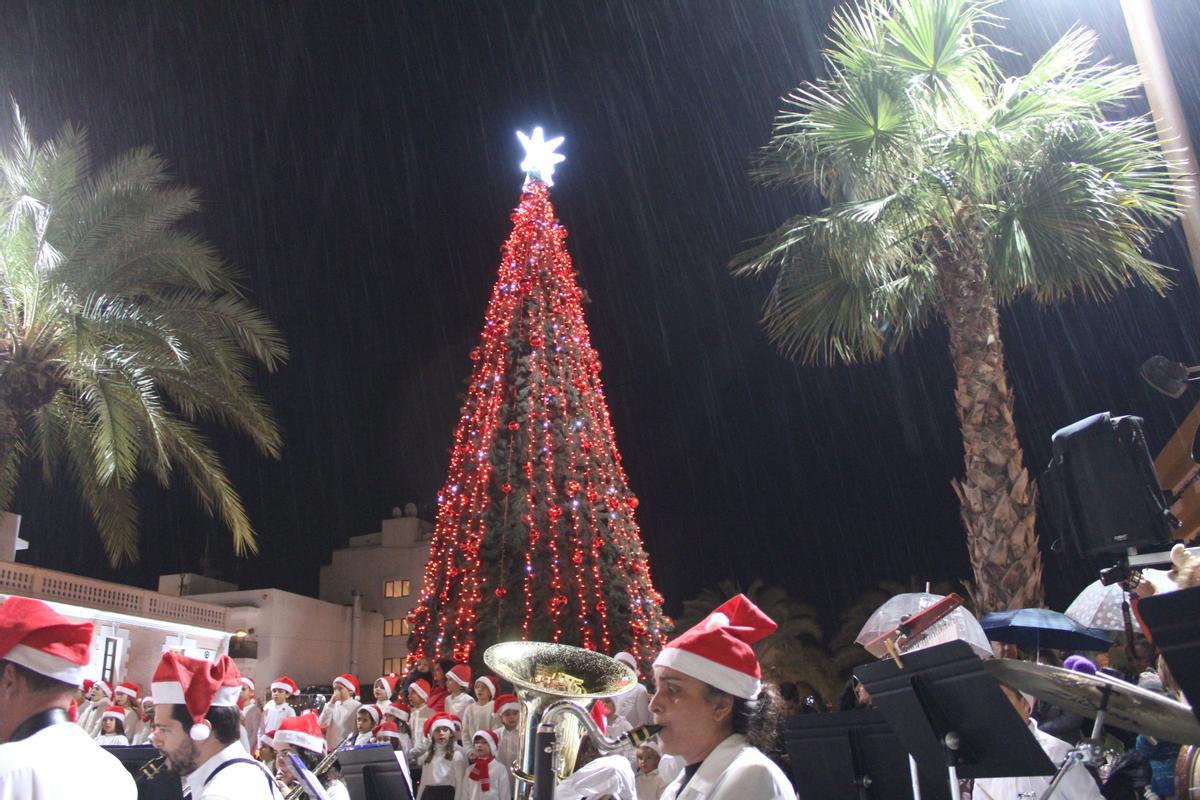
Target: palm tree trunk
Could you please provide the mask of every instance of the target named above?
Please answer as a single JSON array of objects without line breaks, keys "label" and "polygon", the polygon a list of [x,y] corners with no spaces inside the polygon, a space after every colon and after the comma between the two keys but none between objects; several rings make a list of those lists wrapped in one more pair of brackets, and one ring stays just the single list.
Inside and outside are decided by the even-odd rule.
[{"label": "palm tree trunk", "polygon": [[965,475],[952,484],[959,498],[975,580],[973,592],[977,613],[1043,605],[1042,564],[1035,527],[1036,489],[1025,467],[1013,419],[1013,394],[1007,382],[997,308],[987,274],[980,235],[975,227],[967,226],[960,230],[945,233],[937,240],[935,253],[942,312],[949,330],[950,352],[956,376],[956,402],[964,447]]}]

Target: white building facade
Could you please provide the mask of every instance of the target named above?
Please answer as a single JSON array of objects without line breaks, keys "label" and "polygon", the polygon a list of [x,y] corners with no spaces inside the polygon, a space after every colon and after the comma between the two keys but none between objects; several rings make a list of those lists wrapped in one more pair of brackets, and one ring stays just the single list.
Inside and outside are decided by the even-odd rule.
[{"label": "white building facade", "polygon": [[410,504],[403,514],[395,513],[392,518],[383,520],[379,532],[350,538],[347,547],[333,551],[331,564],[320,567],[319,599],[333,603],[354,603],[356,597],[365,613],[377,612],[382,620],[380,661],[362,666],[369,678],[391,672],[402,673],[405,659],[408,655],[407,642],[410,631],[405,617],[413,609],[419,596],[425,567],[429,559],[433,524],[417,518],[415,507]]}]

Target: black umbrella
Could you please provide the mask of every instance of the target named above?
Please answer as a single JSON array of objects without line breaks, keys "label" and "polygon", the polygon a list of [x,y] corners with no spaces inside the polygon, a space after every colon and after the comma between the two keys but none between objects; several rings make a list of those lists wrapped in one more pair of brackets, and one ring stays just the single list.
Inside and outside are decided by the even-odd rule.
[{"label": "black umbrella", "polygon": [[1047,609],[1032,608],[993,612],[985,615],[980,621],[989,640],[1015,644],[1036,649],[1047,648],[1061,650],[1105,651],[1112,647],[1112,640],[1102,631],[1084,626],[1064,614]]}]

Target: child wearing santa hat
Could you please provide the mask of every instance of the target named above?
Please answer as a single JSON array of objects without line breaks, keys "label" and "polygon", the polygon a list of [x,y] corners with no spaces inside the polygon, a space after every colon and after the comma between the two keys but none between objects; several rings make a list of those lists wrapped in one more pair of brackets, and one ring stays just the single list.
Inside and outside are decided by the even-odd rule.
[{"label": "child wearing santa hat", "polygon": [[[276,753],[276,768],[291,782],[297,782],[296,773],[290,756],[295,755],[311,773],[328,752],[328,747],[321,730],[317,715],[308,711],[296,717],[285,719],[273,737]],[[340,777],[336,761],[318,777],[329,800],[350,800],[348,789]]]},{"label": "child wearing santa hat", "polygon": [[777,625],[742,594],[727,601],[692,628],[667,644],[653,662],[657,690],[650,703],[664,753],[681,756],[690,767],[665,789],[662,800],[677,800],[681,795],[692,800],[795,800],[795,790],[786,776],[757,745],[766,744],[773,735],[778,699],[771,689],[763,690],[760,667],[751,645],[774,632]]},{"label": "child wearing santa hat", "polygon": [[103,746],[119,745],[127,747],[130,743],[126,735],[124,726],[126,709],[117,705],[111,705],[101,714],[101,729],[96,738],[97,743]]},{"label": "child wearing santa hat", "polygon": [[461,749],[457,747],[454,739],[455,727],[453,719],[447,714],[440,713],[428,718],[422,731],[430,744],[421,761],[422,772],[420,789],[415,800],[455,800],[466,770],[466,759]]},{"label": "child wearing santa hat", "polygon": [[474,685],[475,702],[466,706],[462,715],[463,725],[463,743],[471,742],[476,731],[483,729],[491,729],[493,725],[492,721],[494,714],[494,699],[498,692],[498,684],[494,677],[485,675],[476,679]]},{"label": "child wearing santa hat", "polygon": [[447,694],[445,701],[445,711],[462,719],[468,706],[475,700],[468,691],[471,686],[471,668],[465,664],[456,664],[446,672],[445,686]]},{"label": "child wearing santa hat", "polygon": [[290,703],[290,698],[299,692],[295,682],[285,675],[275,679],[270,685],[271,700],[264,704],[262,711],[262,719],[260,725],[260,733],[272,730],[278,730],[283,720],[297,716]]},{"label": "child wearing santa hat", "polygon": [[342,674],[332,680],[333,689],[330,701],[325,704],[318,718],[320,724],[325,733],[326,742],[331,749],[338,747],[349,736],[356,731],[356,719],[357,711],[361,704],[357,698],[359,691],[358,680],[351,674]]},{"label": "child wearing santa hat", "polygon": [[498,735],[492,730],[484,729],[475,733],[473,740],[473,762],[467,770],[457,800],[507,800],[511,795],[509,770],[497,759],[499,740]]},{"label": "child wearing santa hat", "polygon": [[380,724],[382,715],[378,706],[374,704],[360,706],[356,712],[356,736],[353,742],[355,746],[371,743],[372,733],[375,727]]},{"label": "child wearing santa hat", "polygon": [[99,736],[102,715],[112,703],[113,690],[105,680],[98,680],[93,683],[88,698],[88,705],[80,712],[77,721],[91,737]]},{"label": "child wearing santa hat", "polygon": [[384,715],[386,720],[390,720],[396,726],[401,742],[401,748],[407,753],[412,749],[412,734],[410,726],[411,713],[407,705],[400,703],[394,703]]},{"label": "child wearing santa hat", "polygon": [[498,724],[495,730],[499,739],[497,757],[505,767],[511,769],[519,765],[521,742],[521,733],[518,729],[521,707],[518,698],[513,694],[498,694],[494,700],[495,712],[494,719]]},{"label": "child wearing santa hat", "polygon": [[113,704],[122,708],[125,712],[124,729],[125,735],[131,739],[138,734],[143,726],[143,721],[140,714],[140,710],[137,706],[137,700],[139,693],[139,688],[137,684],[130,682],[121,682],[114,688]]},{"label": "child wearing santa hat", "polygon": [[412,732],[412,748],[409,752],[413,762],[413,766],[419,768],[419,759],[424,753],[428,746],[428,739],[424,732],[425,724],[435,713],[427,704],[432,688],[431,684],[423,679],[418,679],[409,686],[409,696],[410,718],[409,725]]},{"label": "child wearing santa hat", "polygon": [[667,784],[659,774],[658,767],[661,760],[661,754],[658,750],[656,745],[649,743],[638,748],[636,753],[637,769],[635,783],[637,794],[636,800],[659,800]]},{"label": "child wearing santa hat", "polygon": [[394,698],[397,685],[399,681],[399,676],[394,673],[389,673],[376,679],[373,685],[374,702],[380,708],[381,714],[390,705]]},{"label": "child wearing santa hat", "polygon": [[402,741],[401,735],[398,726],[390,718],[376,726],[372,733],[372,742],[377,743],[386,744],[392,747],[394,751],[403,752]]}]

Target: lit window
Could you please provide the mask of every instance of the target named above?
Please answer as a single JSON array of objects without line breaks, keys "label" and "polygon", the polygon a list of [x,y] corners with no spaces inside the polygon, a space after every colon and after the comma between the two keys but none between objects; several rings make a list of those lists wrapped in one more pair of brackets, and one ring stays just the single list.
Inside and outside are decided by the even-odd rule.
[{"label": "lit window", "polygon": [[384,637],[390,637],[400,636],[410,634],[408,620],[400,617],[395,619],[386,619],[384,625]]},{"label": "lit window", "polygon": [[410,579],[393,580],[385,581],[384,588],[384,598],[399,598],[409,596],[411,592]]},{"label": "lit window", "polygon": [[410,595],[410,579],[404,579],[400,581],[400,597],[406,597]]},{"label": "lit window", "polygon": [[382,673],[386,675],[394,673],[399,674],[403,666],[403,658],[385,658],[383,661]]},{"label": "lit window", "polygon": [[411,633],[409,620],[406,618],[401,619],[401,631],[402,635],[408,635]]}]

